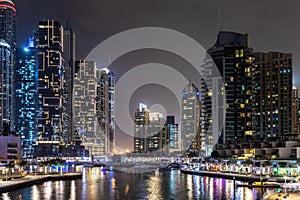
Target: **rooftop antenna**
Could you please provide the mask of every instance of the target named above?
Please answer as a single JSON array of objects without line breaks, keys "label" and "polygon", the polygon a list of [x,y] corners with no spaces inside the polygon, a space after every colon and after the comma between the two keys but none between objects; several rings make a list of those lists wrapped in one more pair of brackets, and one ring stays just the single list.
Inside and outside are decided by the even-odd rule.
[{"label": "rooftop antenna", "polygon": [[109,53],[108,58],[108,62],[109,62],[107,67],[106,67],[108,70],[111,64],[111,58]]},{"label": "rooftop antenna", "polygon": [[221,18],[221,0],[219,0],[218,9],[219,23],[219,31],[222,31]]}]

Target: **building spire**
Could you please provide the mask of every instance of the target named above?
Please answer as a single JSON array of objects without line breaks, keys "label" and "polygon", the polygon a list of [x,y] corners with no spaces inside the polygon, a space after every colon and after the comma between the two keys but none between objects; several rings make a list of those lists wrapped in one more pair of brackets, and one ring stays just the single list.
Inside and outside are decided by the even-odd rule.
[{"label": "building spire", "polygon": [[221,0],[219,0],[218,9],[218,14],[219,20],[218,18],[219,26],[218,24],[219,28],[218,26],[220,32],[221,30],[222,32],[222,27],[221,14]]}]

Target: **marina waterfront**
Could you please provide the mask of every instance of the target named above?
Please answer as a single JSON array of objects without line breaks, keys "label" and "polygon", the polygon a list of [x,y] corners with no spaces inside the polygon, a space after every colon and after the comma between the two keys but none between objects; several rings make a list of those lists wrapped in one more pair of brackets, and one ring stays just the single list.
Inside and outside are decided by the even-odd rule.
[{"label": "marina waterfront", "polygon": [[[86,200],[101,199],[153,199],[157,200],[168,199],[216,199],[233,200],[234,198],[238,200],[244,200],[261,199],[264,189],[234,188],[234,184],[233,180],[195,175],[183,174],[178,170],[167,171],[159,172],[159,171],[144,173],[128,173],[121,171],[106,171],[100,168],[84,169],[82,179],[59,181],[48,181],[46,182],[10,192],[0,194],[0,200],[17,199],[52,199],[60,200],[65,199],[76,200],[82,199]],[[243,182],[236,181],[236,184]]]}]

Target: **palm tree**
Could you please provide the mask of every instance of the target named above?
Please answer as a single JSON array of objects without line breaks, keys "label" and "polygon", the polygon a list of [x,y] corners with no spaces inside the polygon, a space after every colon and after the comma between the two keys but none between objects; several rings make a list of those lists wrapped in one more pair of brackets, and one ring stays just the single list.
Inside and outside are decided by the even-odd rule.
[{"label": "palm tree", "polygon": [[7,163],[8,172],[8,176],[12,176],[12,172],[11,169],[14,168],[15,164],[13,161],[11,161]]},{"label": "palm tree", "polygon": [[18,164],[21,168],[21,173],[25,172],[24,171],[24,166],[28,165],[27,164],[27,161],[26,160],[22,160],[18,162]]},{"label": "palm tree", "polygon": [[254,164],[253,160],[248,158],[245,162],[245,165],[249,167],[250,167],[250,168],[251,174],[253,169],[253,164]]}]

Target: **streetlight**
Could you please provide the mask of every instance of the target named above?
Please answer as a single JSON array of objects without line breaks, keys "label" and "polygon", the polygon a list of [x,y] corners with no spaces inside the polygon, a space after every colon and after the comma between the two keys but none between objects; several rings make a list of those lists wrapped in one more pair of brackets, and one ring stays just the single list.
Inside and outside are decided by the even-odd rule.
[{"label": "streetlight", "polygon": [[285,197],[286,195],[286,180],[287,178],[288,177],[284,176],[285,182],[284,189],[285,187]]},{"label": "streetlight", "polygon": [[34,168],[35,170],[35,177],[37,175],[36,171],[37,167],[35,164]]},{"label": "streetlight", "polygon": [[234,190],[234,200],[236,199],[236,187],[235,176],[233,176],[233,180]]},{"label": "streetlight", "polygon": [[10,169],[6,168],[5,170],[6,174],[6,181],[7,183],[8,175],[8,170]]}]

